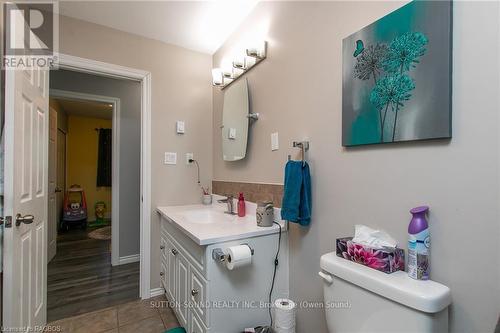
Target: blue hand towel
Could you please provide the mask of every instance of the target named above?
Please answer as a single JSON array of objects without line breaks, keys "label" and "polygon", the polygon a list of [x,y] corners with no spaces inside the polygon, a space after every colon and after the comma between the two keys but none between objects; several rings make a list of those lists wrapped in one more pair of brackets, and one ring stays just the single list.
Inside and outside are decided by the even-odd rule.
[{"label": "blue hand towel", "polygon": [[285,168],[285,179],[284,194],[282,202],[281,216],[283,220],[299,223],[300,225],[307,226],[311,220],[311,183],[309,165],[300,161],[288,161]]}]

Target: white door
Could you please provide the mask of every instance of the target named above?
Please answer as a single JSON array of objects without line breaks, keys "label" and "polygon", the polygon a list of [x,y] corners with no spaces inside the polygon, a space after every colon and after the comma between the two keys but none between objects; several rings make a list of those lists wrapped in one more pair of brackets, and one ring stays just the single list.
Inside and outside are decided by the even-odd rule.
[{"label": "white door", "polygon": [[56,198],[56,222],[57,220],[56,229],[56,234],[59,227],[60,221],[61,221],[63,205],[65,189],[66,189],[66,133],[59,129],[57,131],[57,175]]},{"label": "white door", "polygon": [[[7,70],[5,82],[5,189],[5,217],[12,216],[11,226],[6,223],[4,234],[4,269],[3,292],[3,328],[23,332],[32,327],[46,324],[47,234],[48,186],[48,126],[49,122],[48,99],[48,84],[49,72],[44,69],[34,69],[32,70]],[[27,216],[23,221],[22,216]]]},{"label": "white door", "polygon": [[57,111],[50,107],[49,126],[49,140],[48,155],[49,159],[48,170],[48,220],[48,226],[47,224],[48,234],[47,238],[48,242],[48,252],[47,257],[48,263],[52,260],[56,253],[57,245],[57,227],[58,223],[57,204],[57,162]]}]

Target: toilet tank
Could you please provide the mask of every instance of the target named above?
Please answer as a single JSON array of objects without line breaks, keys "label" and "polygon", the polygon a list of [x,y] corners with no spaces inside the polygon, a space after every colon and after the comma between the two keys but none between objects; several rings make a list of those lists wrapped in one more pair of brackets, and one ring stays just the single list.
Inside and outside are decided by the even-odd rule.
[{"label": "toilet tank", "polygon": [[324,304],[328,328],[330,333],[359,332],[416,332],[420,333],[429,332],[448,332],[448,307],[451,301],[450,288],[430,280],[425,281],[412,279],[404,272],[400,271],[388,274],[364,266],[339,257],[333,252],[322,256],[320,262],[321,270],[320,274],[324,284]]}]

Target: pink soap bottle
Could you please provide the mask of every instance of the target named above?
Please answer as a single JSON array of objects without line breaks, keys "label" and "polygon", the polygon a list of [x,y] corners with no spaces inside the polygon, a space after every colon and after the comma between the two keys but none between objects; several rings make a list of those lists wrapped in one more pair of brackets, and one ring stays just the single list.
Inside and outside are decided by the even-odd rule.
[{"label": "pink soap bottle", "polygon": [[245,200],[243,194],[244,193],[239,193],[238,206],[238,216],[240,217],[244,217],[246,214],[245,204]]}]

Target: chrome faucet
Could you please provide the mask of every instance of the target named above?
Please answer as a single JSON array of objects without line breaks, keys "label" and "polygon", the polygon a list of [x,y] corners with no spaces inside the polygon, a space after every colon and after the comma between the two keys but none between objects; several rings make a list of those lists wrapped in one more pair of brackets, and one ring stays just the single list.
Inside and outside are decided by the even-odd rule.
[{"label": "chrome faucet", "polygon": [[219,203],[227,203],[227,211],[225,211],[226,214],[235,215],[237,214],[234,211],[234,196],[232,195],[226,195],[226,198],[221,200],[218,200]]}]

